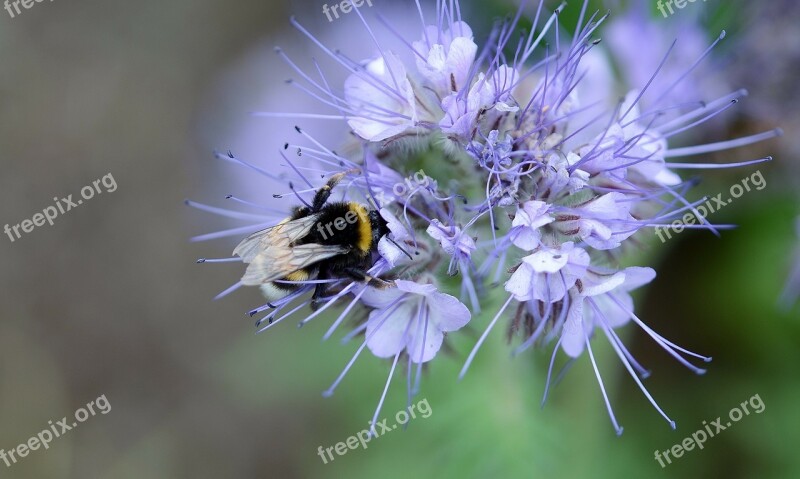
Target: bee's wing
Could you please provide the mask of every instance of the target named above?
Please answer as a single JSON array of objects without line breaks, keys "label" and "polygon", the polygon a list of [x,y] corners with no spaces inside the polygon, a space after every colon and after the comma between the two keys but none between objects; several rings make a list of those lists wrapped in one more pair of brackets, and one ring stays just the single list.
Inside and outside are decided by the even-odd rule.
[{"label": "bee's wing", "polygon": [[245,285],[252,286],[264,284],[284,277],[289,274],[304,268],[316,262],[349,252],[349,248],[336,245],[324,245],[311,243],[289,247],[279,247],[271,246],[259,253],[250,263],[240,282]]},{"label": "bee's wing", "polygon": [[240,242],[232,253],[241,257],[244,263],[251,263],[256,256],[265,250],[272,247],[281,248],[288,248],[290,244],[307,235],[317,220],[319,215],[316,214],[290,221],[288,218],[274,226],[254,233],[249,236]]}]

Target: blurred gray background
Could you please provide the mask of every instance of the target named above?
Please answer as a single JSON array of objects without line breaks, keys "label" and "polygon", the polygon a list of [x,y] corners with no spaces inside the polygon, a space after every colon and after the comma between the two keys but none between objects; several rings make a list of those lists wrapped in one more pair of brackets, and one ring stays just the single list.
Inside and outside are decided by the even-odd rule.
[{"label": "blurred gray background", "polygon": [[[201,230],[204,217],[186,208],[181,201],[212,183],[212,148],[226,146],[226,139],[198,135],[204,105],[220,76],[249,46],[287,25],[287,5],[282,2],[161,1],[90,1],[39,3],[12,19],[0,11],[0,162],[0,220],[13,225],[53,203],[52,197],[78,193],[81,187],[110,172],[118,182],[118,191],[100,195],[13,243],[6,237],[0,248],[0,447],[7,450],[104,393],[113,411],[90,419],[44,450],[39,449],[9,469],[0,463],[1,477],[257,477],[262,470],[279,477],[299,477],[292,460],[302,429],[312,427],[313,419],[301,404],[282,404],[279,396],[269,394],[269,364],[290,358],[267,354],[270,342],[253,336],[245,304],[258,300],[255,294],[237,304],[214,303],[210,299],[231,280],[193,264],[197,256],[226,254],[227,249],[188,244],[188,236]],[[261,389],[260,401],[245,406],[218,371],[238,366],[225,353],[236,342],[252,343],[263,353],[262,369],[249,364],[241,371]],[[278,408],[281,414],[263,414]],[[321,401],[317,393],[307,399]]]}]

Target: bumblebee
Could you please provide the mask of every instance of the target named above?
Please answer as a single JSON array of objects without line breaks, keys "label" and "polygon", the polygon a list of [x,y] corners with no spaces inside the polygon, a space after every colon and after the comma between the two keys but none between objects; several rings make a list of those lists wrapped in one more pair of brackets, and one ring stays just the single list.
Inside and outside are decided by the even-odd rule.
[{"label": "bumblebee", "polygon": [[[311,204],[295,208],[292,215],[274,226],[257,232],[244,239],[232,252],[249,265],[240,282],[245,285],[259,286],[269,302],[287,296],[301,285],[280,281],[299,282],[310,280],[340,279],[348,278],[378,287],[387,287],[390,283],[366,274],[373,263],[373,257],[380,239],[389,232],[387,223],[376,210],[371,210],[358,202],[327,202],[333,189],[348,172],[342,172],[332,176],[330,180],[316,192]],[[331,286],[331,282],[318,282],[312,297],[312,307],[315,307]]]}]

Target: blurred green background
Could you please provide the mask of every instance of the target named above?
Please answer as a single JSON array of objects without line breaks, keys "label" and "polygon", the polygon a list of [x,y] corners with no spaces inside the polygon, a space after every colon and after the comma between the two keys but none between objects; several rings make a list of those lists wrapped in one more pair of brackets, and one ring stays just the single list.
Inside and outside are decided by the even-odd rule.
[{"label": "blurred green background", "polygon": [[[798,7],[792,2],[696,2],[667,20],[653,15],[647,21],[666,26],[693,17],[713,39],[723,25],[731,34],[716,52],[717,71],[732,87],[748,87],[751,96],[707,139],[716,140],[782,126],[787,133],[782,138],[713,157],[713,161],[740,161],[772,153],[777,160],[758,167],[705,173],[694,198],[723,191],[758,168],[764,173],[768,188],[748,194],[713,217],[714,222],[741,225],[718,238],[706,232],[685,232],[665,245],[655,242],[636,262],[654,266],[660,275],[637,296],[639,317],[681,346],[715,357],[702,378],[681,367],[640,331],[628,326],[622,333],[635,356],[653,372],[645,385],[679,426],[673,432],[644,398],[604,340],[594,342],[598,363],[625,434],[614,436],[588,358],[579,360],[540,409],[550,348],[512,358],[503,333],[492,334],[464,381],[455,380],[464,359],[498,304],[490,304],[468,331],[450,337],[453,351],[426,368],[419,399],[426,398],[433,413],[325,465],[316,454],[318,446],[329,447],[364,429],[380,396],[391,363],[364,354],[331,399],[320,397],[355,352],[356,343],[320,342],[331,318],[323,316],[300,331],[287,322],[257,337],[245,312],[260,303],[257,290],[246,290],[214,303],[213,296],[238,279],[238,266],[195,265],[195,258],[226,256],[233,242],[188,243],[190,236],[229,226],[181,204],[185,197],[211,202],[236,191],[236,175],[212,160],[212,149],[262,150],[266,165],[293,125],[249,117],[248,111],[270,109],[292,73],[278,63],[270,48],[277,43],[306,55],[316,54],[288,24],[290,14],[323,33],[328,27],[318,1],[186,0],[136,2],[85,0],[40,2],[13,19],[0,11],[0,223],[15,224],[110,171],[120,186],[13,243],[0,240],[0,448],[8,450],[104,393],[112,407],[9,468],[0,462],[0,478],[364,477],[667,477],[800,478],[800,307],[780,312],[776,302],[791,267],[798,207],[797,77],[800,40]],[[662,470],[653,457],[757,393],[766,406]],[[514,12],[511,2],[464,2],[465,17],[483,40],[493,18]],[[382,417],[389,417],[406,404],[401,373],[392,384]],[[411,20],[409,3],[373,0],[375,10],[388,9],[391,21]],[[353,19],[342,19],[337,44],[346,49]],[[580,2],[572,2],[561,20],[573,26]],[[591,9],[622,11],[632,5],[592,3]]]}]

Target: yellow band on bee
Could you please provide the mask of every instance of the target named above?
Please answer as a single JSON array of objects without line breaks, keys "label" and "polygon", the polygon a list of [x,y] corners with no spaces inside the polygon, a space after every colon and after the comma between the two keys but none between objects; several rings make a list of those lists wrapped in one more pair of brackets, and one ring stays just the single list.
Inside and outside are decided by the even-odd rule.
[{"label": "yellow band on bee", "polygon": [[304,281],[308,279],[309,275],[307,271],[301,269],[288,274],[286,277],[287,280],[292,281]]},{"label": "yellow band on bee", "polygon": [[357,246],[359,250],[366,253],[371,249],[372,243],[372,228],[367,209],[362,205],[356,202],[350,202],[348,207],[358,215],[358,237]]}]

